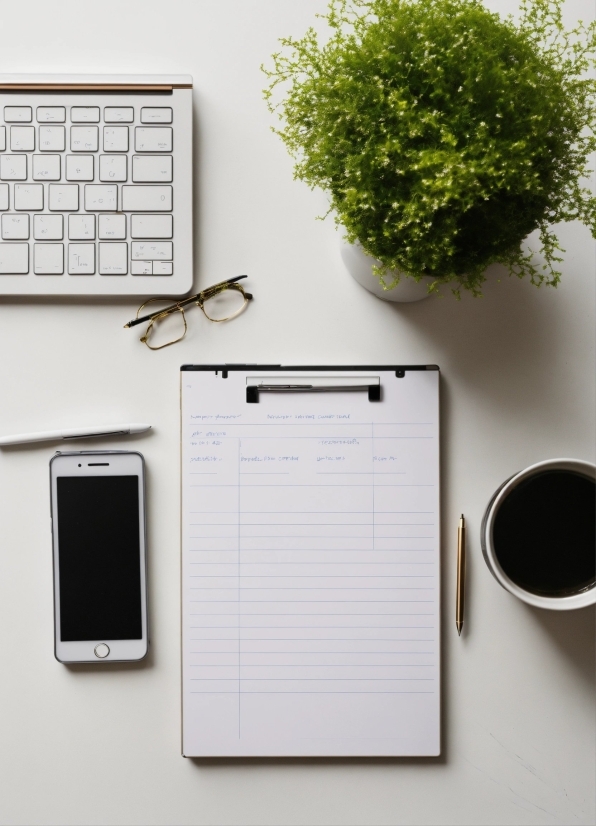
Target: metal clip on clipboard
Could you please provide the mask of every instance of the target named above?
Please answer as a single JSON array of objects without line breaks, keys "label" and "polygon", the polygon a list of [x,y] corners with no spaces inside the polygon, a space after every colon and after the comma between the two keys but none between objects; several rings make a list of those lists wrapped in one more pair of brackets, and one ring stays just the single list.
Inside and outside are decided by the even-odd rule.
[{"label": "metal clip on clipboard", "polygon": [[288,383],[272,384],[259,383],[255,384],[247,384],[246,391],[246,403],[259,403],[259,393],[310,393],[333,392],[367,392],[369,402],[381,402],[381,387],[380,382],[378,378],[376,383],[354,384],[292,384]]}]

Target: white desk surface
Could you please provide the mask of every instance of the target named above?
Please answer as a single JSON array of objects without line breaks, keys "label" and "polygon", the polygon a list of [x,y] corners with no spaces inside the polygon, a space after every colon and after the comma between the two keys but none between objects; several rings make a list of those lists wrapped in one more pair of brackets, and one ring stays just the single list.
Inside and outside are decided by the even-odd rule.
[{"label": "white desk surface", "polygon": [[[0,457],[0,824],[594,824],[594,612],[552,613],[529,608],[499,588],[482,561],[478,529],[487,500],[500,482],[525,465],[550,457],[569,456],[594,461],[594,244],[587,229],[573,224],[560,229],[566,252],[560,288],[537,290],[528,283],[491,277],[482,300],[429,299],[410,306],[391,306],[366,293],[343,271],[333,221],[315,221],[325,210],[325,197],[292,180],[292,165],[281,142],[270,131],[259,66],[276,48],[276,37],[304,32],[325,0],[126,0],[104,0],[100,7],[68,0],[3,4],[0,72],[191,73],[195,78],[197,283],[203,286],[245,271],[256,299],[245,315],[228,325],[211,325],[196,311],[185,342],[158,353],[149,352],[123,324],[133,315],[133,304],[0,300],[0,433],[115,421],[151,421],[156,431],[149,437],[94,443],[99,448],[141,449],[148,463],[152,653],[141,667],[60,666],[53,658],[51,543],[49,527],[48,464],[54,445],[4,451]],[[443,668],[444,752],[440,759],[199,762],[180,757],[178,365],[192,361],[312,363],[438,363],[442,368],[443,430]],[[462,510],[469,520],[469,573],[465,632],[458,640],[454,620],[456,525]],[[567,20],[594,17],[591,0],[566,0]],[[491,0],[491,8],[516,12],[517,0]]]}]

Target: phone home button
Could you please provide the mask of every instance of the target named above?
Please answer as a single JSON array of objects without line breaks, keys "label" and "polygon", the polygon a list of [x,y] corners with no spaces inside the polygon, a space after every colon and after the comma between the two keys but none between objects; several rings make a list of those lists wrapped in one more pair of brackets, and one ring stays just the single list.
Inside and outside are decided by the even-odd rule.
[{"label": "phone home button", "polygon": [[110,651],[109,647],[106,644],[102,643],[95,646],[94,652],[97,658],[104,659],[109,655]]}]

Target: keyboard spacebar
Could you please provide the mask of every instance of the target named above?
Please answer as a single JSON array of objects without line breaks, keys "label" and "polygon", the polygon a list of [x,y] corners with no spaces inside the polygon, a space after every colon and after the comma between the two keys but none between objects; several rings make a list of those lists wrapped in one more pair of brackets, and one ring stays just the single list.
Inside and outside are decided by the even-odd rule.
[{"label": "keyboard spacebar", "polygon": [[172,211],[172,186],[158,186],[140,185],[136,186],[124,185],[122,188],[122,211],[149,212]]}]

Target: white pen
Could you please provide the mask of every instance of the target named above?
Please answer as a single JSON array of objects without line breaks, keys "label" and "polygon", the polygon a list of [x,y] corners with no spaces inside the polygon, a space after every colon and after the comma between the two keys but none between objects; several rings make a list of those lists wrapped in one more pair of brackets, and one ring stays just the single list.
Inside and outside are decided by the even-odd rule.
[{"label": "white pen", "polygon": [[151,429],[151,424],[118,424],[90,427],[75,428],[67,430],[45,431],[26,434],[19,434],[0,437],[0,447],[29,443],[33,442],[71,440],[92,437],[127,435],[141,433]]}]

